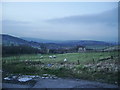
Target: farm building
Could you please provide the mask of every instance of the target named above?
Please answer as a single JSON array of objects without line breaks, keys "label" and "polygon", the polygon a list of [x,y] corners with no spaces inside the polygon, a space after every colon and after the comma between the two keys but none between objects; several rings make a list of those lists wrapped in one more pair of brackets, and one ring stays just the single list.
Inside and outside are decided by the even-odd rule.
[{"label": "farm building", "polygon": [[85,52],[86,50],[87,49],[83,46],[78,46],[78,52]]}]

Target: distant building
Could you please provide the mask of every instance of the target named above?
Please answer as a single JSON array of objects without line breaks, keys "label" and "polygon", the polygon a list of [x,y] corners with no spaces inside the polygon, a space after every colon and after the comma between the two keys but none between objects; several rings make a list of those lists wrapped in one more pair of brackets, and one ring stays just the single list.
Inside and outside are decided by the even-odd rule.
[{"label": "distant building", "polygon": [[87,49],[83,46],[78,46],[78,52],[85,52],[86,50]]}]

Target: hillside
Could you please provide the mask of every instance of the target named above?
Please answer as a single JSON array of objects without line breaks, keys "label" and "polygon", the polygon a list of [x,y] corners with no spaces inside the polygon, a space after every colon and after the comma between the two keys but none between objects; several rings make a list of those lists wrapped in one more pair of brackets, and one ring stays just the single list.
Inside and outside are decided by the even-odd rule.
[{"label": "hillside", "polygon": [[58,43],[63,41],[53,40],[42,39],[36,38],[24,37],[22,37],[20,38],[28,41],[34,41],[40,43]]},{"label": "hillside", "polygon": [[26,45],[39,48],[40,46],[40,44],[36,42],[31,41],[31,42],[24,40],[20,38],[8,35],[3,34],[1,35],[0,36],[2,36],[2,45],[7,46],[14,45],[18,46],[19,45]]},{"label": "hillside", "polygon": [[96,49],[102,49],[107,47],[110,46],[116,45],[116,43],[110,42],[99,41],[89,40],[51,40],[41,39],[35,38],[21,37],[25,40],[30,41],[34,41],[40,43],[45,43],[48,48],[62,48],[60,47],[64,48],[68,47],[67,48],[76,46],[81,45],[81,46],[85,46],[87,48],[94,49],[98,48]]},{"label": "hillside", "polygon": [[26,40],[16,37],[8,35],[3,34],[1,35],[0,36],[2,36],[2,44],[6,46],[13,45],[11,44],[16,45],[26,45],[34,47],[39,48],[42,46],[46,46],[44,47],[51,49],[69,48],[74,47],[79,45],[84,46],[87,48],[94,49],[101,49],[106,48],[106,47],[115,45],[116,44],[100,41],[86,40],[71,40],[61,41],[47,40],[41,39],[37,39],[33,38],[35,39],[27,38]]}]

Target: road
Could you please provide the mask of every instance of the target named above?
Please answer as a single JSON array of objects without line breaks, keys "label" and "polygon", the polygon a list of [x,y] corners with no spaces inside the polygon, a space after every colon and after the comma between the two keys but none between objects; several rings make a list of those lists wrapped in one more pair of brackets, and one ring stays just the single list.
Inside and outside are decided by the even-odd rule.
[{"label": "road", "polygon": [[28,85],[13,84],[11,83],[4,83],[2,84],[3,88],[118,88],[118,86],[116,85],[109,84],[97,82],[84,80],[80,80],[70,79],[65,79],[59,78],[57,79],[39,79],[35,80],[38,81],[33,85],[32,86]]}]

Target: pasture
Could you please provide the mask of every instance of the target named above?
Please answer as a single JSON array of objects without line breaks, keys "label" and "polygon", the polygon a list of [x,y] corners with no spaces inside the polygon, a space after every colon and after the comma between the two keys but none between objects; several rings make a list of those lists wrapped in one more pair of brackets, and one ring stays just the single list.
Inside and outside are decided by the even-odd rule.
[{"label": "pasture", "polygon": [[[119,64],[118,60],[119,56],[117,51],[116,53],[115,51],[113,52],[91,52],[77,53],[73,53],[55,54],[37,54],[21,55],[5,57],[2,58],[3,73],[3,77],[8,75],[11,74],[37,75],[48,74],[52,75],[56,75],[57,77],[72,78],[76,78],[88,80],[93,80],[97,81],[110,83],[117,84],[118,82],[118,64]],[[51,58],[50,56],[56,56]],[[63,60],[66,59],[66,61]]]},{"label": "pasture", "polygon": [[[73,63],[72,62],[76,63],[78,59],[79,61],[80,59],[80,63],[91,63],[91,62],[94,58],[96,62],[98,60],[101,58],[107,57],[112,55],[113,56],[117,56],[118,54],[118,52],[87,52],[89,53],[85,52],[87,53],[72,53],[58,54],[34,54],[30,55],[32,54],[24,55],[19,55],[15,56],[5,57],[2,58],[3,62],[6,61],[6,62],[21,61],[29,60],[34,61],[40,61],[46,63],[58,63],[63,61],[65,57],[67,59],[68,61],[69,62]],[[48,57],[53,55],[56,55],[56,58],[52,58],[52,59]],[[41,57],[42,55],[42,59]]]}]

